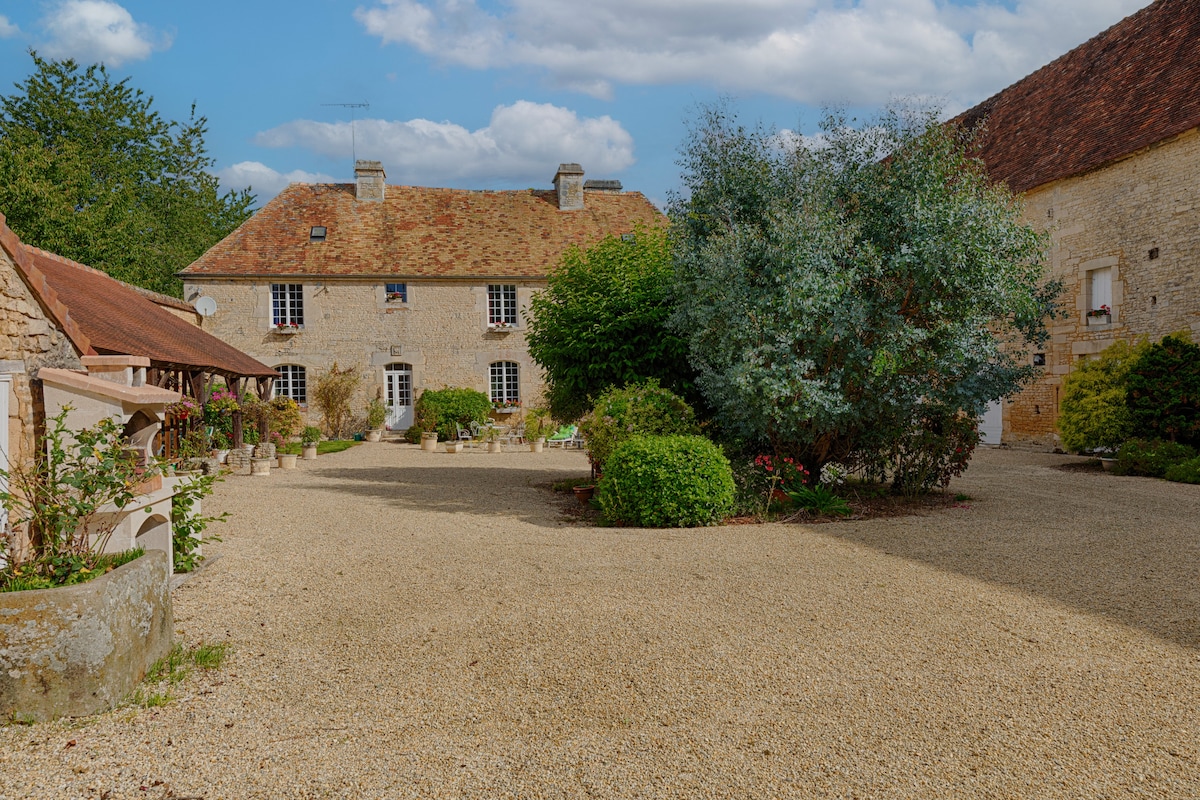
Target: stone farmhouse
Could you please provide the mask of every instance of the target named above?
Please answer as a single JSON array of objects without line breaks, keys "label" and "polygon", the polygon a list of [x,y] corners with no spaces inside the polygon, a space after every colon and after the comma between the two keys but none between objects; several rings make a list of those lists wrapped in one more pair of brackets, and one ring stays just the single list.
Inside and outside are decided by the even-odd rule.
[{"label": "stone farmhouse", "polygon": [[495,404],[537,403],[544,387],[541,372],[527,353],[525,310],[567,247],[589,245],[609,235],[630,235],[638,224],[659,225],[663,215],[638,192],[624,192],[618,181],[585,181],[578,164],[560,164],[551,190],[477,191],[386,185],[383,165],[376,161],[358,161],[353,184],[292,184],[230,235],[181,272],[187,300],[215,307],[202,328],[278,370],[276,394],[292,397],[306,408],[315,377],[336,363],[340,368],[357,367],[366,380],[354,409],[361,414],[369,397],[382,396],[389,408],[388,429],[403,430],[412,425],[414,400],[424,388],[465,387],[487,392]]},{"label": "stone farmhouse", "polygon": [[991,176],[1024,196],[1026,221],[1051,233],[1049,263],[1052,275],[1063,282],[1066,318],[1052,320],[1046,351],[1033,357],[1046,368],[1042,379],[1014,399],[993,407],[983,421],[985,436],[997,437],[1002,420],[1004,440],[1054,444],[1062,381],[1076,361],[1096,354],[1115,340],[1155,339],[1183,329],[1200,335],[1200,52],[1200,4],[1187,0],[1159,0],[956,118],[963,126],[987,125],[979,152]]}]

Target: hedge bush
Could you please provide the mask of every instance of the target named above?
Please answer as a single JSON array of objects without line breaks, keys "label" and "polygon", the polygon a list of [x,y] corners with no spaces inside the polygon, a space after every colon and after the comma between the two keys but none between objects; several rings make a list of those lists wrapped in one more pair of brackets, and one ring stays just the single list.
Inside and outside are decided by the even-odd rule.
[{"label": "hedge bush", "polygon": [[1191,484],[1200,484],[1200,456],[1174,464],[1167,468],[1164,477],[1169,481],[1186,483]]},{"label": "hedge bush", "polygon": [[693,410],[682,398],[652,380],[645,383],[610,388],[602,393],[593,409],[580,423],[587,442],[589,457],[594,465],[603,470],[609,457],[620,444],[636,436],[686,435],[698,433]]},{"label": "hedge bush", "polygon": [[597,499],[604,517],[611,522],[642,527],[691,527],[718,524],[734,509],[734,486],[730,464],[717,446],[701,436],[674,435],[670,436],[639,436],[622,442],[607,458],[603,474],[597,489]]},{"label": "hedge bush", "polygon": [[1061,408],[1057,423],[1063,447],[1072,452],[1102,449],[1115,451],[1125,441],[1133,435],[1132,420],[1127,402],[1128,378],[1131,367],[1151,346],[1148,342],[1131,345],[1123,341],[1118,341],[1104,349],[1097,359],[1083,359],[1077,362],[1063,383]]},{"label": "hedge bush", "polygon": [[449,388],[440,390],[427,390],[420,395],[414,410],[417,419],[431,425],[427,430],[436,430],[442,442],[458,439],[458,426],[466,427],[471,421],[482,425],[487,419],[492,405],[487,395],[480,391],[464,388]]},{"label": "hedge bush", "polygon": [[1166,337],[1146,350],[1129,369],[1127,398],[1135,436],[1150,439],[1162,439],[1200,446],[1200,347],[1188,341],[1183,334]]},{"label": "hedge bush", "polygon": [[1113,473],[1124,475],[1135,475],[1162,478],[1172,466],[1197,457],[1196,449],[1184,444],[1162,440],[1133,439],[1125,443],[1117,452]]}]

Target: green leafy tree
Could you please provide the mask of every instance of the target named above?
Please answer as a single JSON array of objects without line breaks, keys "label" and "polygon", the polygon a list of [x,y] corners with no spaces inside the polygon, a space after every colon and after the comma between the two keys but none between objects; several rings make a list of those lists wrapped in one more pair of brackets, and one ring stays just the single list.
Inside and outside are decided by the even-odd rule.
[{"label": "green leafy tree", "polygon": [[166,121],[153,108],[153,99],[130,86],[128,78],[114,82],[102,65],[81,68],[74,60],[48,61],[31,52],[36,71],[0,101],[0,211],[23,241],[104,271],[121,280],[175,296],[182,296],[182,282],[174,275],[248,218],[254,199],[248,190],[221,194],[204,143],[208,120],[193,113],[186,122]]},{"label": "green leafy tree", "polygon": [[1135,435],[1146,438],[1158,438],[1200,447],[1200,347],[1190,342],[1185,334],[1176,334],[1148,347],[1129,370],[1127,400]]},{"label": "green leafy tree", "polygon": [[1133,435],[1132,419],[1127,402],[1129,368],[1151,347],[1147,341],[1135,346],[1119,340],[1103,350],[1096,359],[1083,359],[1078,362],[1063,382],[1061,406],[1057,423],[1062,443],[1067,450],[1074,452],[1097,449],[1115,450]]},{"label": "green leafy tree", "polygon": [[320,414],[323,425],[331,438],[341,438],[346,434],[352,413],[351,402],[363,378],[356,367],[340,368],[335,360],[328,370],[318,375],[312,392],[312,399]]},{"label": "green leafy tree", "polygon": [[[894,442],[918,428],[944,429],[963,412],[976,417],[989,401],[1014,393],[1036,375],[1028,352],[1047,337],[1044,322],[1059,286],[1044,281],[1044,237],[1020,221],[1021,207],[1005,187],[990,183],[980,163],[969,157],[970,135],[938,123],[935,114],[891,109],[876,123],[858,130],[837,114],[825,119],[823,138],[816,144],[742,126],[721,106],[705,109],[682,150],[684,194],[671,204],[679,302],[671,325],[688,340],[699,386],[723,429],[745,442],[798,458],[816,475],[829,460],[883,469]],[[953,437],[936,437],[950,447]]]},{"label": "green leafy tree", "polygon": [[573,420],[585,413],[603,390],[650,378],[689,398],[694,392],[684,339],[665,328],[672,309],[669,294],[674,275],[666,228],[639,226],[631,238],[610,236],[586,249],[570,248],[549,277],[547,290],[534,295],[527,318],[529,330],[527,338],[531,356],[545,370],[549,407],[555,419]]}]

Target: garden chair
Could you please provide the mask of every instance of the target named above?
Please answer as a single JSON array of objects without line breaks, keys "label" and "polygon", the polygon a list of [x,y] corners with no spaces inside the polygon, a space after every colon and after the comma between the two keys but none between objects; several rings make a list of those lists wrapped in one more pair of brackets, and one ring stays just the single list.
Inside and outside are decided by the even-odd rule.
[{"label": "garden chair", "polygon": [[475,442],[474,432],[456,424],[458,440],[463,443],[464,447],[471,447]]},{"label": "garden chair", "polygon": [[547,437],[546,446],[557,446],[565,448],[568,443],[572,441],[578,431],[577,425],[564,425],[557,430],[553,435]]}]

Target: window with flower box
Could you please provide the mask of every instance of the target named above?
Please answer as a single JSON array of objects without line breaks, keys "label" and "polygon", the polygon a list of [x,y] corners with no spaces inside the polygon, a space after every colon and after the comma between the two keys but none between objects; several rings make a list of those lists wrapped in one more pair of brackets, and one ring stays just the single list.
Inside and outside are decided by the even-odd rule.
[{"label": "window with flower box", "polygon": [[385,283],[385,298],[386,302],[396,304],[402,304],[407,303],[407,287],[405,283]]},{"label": "window with flower box", "polygon": [[498,408],[514,408],[520,405],[519,376],[519,363],[508,361],[493,362],[490,366],[490,401]]},{"label": "window with flower box", "polygon": [[303,328],[304,324],[303,293],[303,284],[297,284],[271,283],[272,312],[272,326],[280,330],[292,329],[294,330]]},{"label": "window with flower box", "polygon": [[282,365],[275,368],[280,376],[275,380],[273,393],[275,397],[289,397],[299,404],[307,403],[306,392],[306,371],[304,367],[299,365]]},{"label": "window with flower box", "polygon": [[517,312],[517,293],[515,285],[507,284],[488,284],[488,328],[511,328],[516,326],[518,321]]}]

